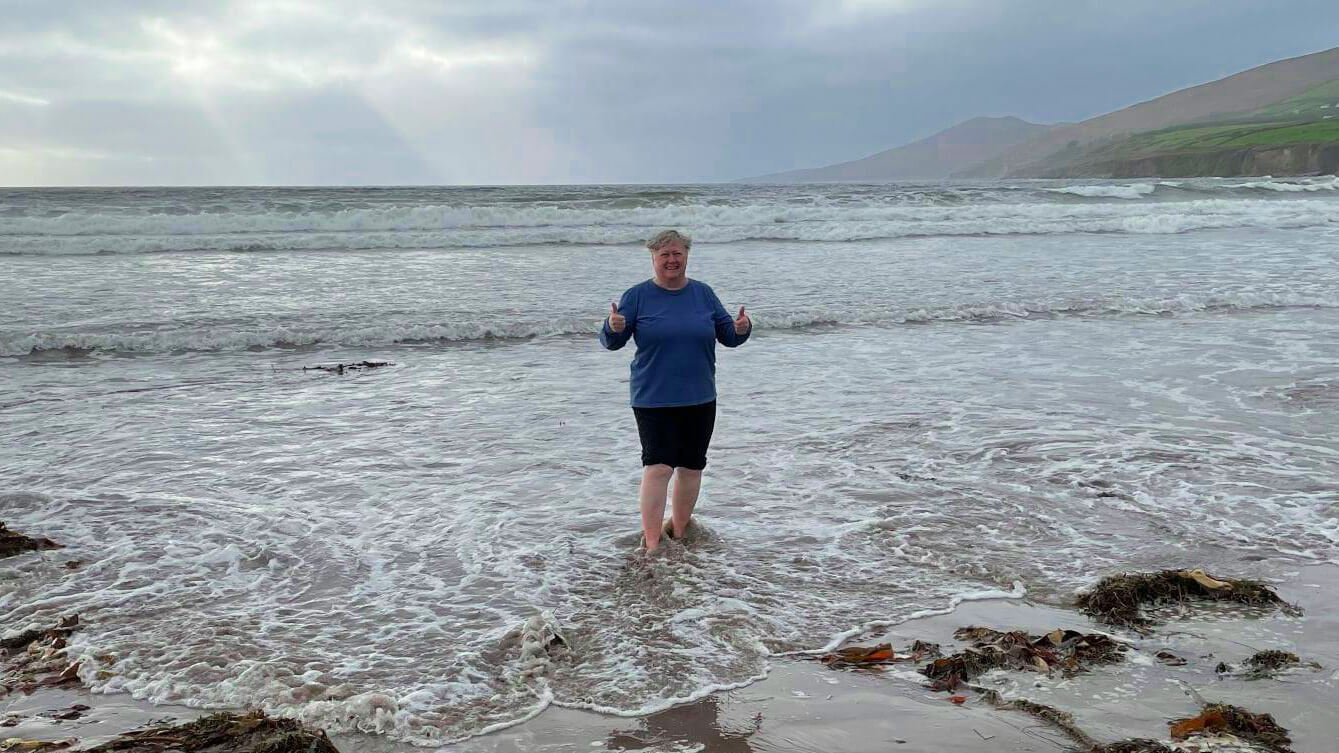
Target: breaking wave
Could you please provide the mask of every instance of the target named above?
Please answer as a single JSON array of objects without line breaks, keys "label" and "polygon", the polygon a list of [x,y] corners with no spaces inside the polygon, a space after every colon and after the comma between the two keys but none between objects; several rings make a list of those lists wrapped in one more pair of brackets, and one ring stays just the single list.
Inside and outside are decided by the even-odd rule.
[{"label": "breaking wave", "polygon": [[1136,183],[1124,185],[1095,185],[1069,186],[1060,188],[1046,189],[1053,192],[1086,197],[1102,197],[1132,199],[1137,199],[1154,193],[1157,187],[1150,183]]},{"label": "breaking wave", "polygon": [[[591,336],[599,329],[599,320],[576,315],[539,320],[499,322],[495,316],[473,321],[426,323],[401,316],[354,325],[326,326],[289,323],[228,330],[210,324],[137,332],[120,328],[113,332],[41,332],[0,336],[0,357],[28,356],[62,351],[71,354],[108,353],[160,353],[261,350],[281,348],[366,347],[523,340],[542,337]],[[939,323],[985,323],[1024,319],[1166,315],[1199,312],[1339,307],[1339,298],[1289,293],[1240,293],[1220,295],[1184,295],[1160,298],[1109,297],[1036,301],[1009,301],[898,308],[861,307],[796,309],[785,313],[752,312],[752,318],[759,331],[796,331],[825,326],[886,326]]]},{"label": "breaking wave", "polygon": [[579,210],[530,207],[520,209],[433,207],[346,210],[341,212],[244,215],[152,215],[133,217],[94,214],[0,220],[0,253],[49,255],[130,254],[182,251],[251,251],[470,248],[539,245],[619,245],[640,243],[652,227],[692,227],[696,240],[715,243],[753,240],[835,242],[913,237],[1068,234],[1079,233],[1167,234],[1218,228],[1302,228],[1339,222],[1339,202],[1209,199],[1155,204],[1122,203],[1066,204],[985,204],[957,207],[929,206],[688,206],[622,210]]}]

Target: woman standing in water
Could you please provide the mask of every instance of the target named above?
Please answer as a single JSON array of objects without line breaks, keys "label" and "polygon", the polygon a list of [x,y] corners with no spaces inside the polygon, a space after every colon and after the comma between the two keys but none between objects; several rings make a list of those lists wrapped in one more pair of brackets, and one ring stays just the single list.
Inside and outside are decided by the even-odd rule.
[{"label": "woman standing in water", "polygon": [[748,340],[752,325],[742,306],[733,320],[709,285],[685,276],[691,239],[673,229],[657,233],[646,245],[650,252],[654,277],[627,290],[612,308],[601,329],[600,343],[609,350],[621,349],[631,337],[638,347],[631,364],[630,397],[641,443],[643,471],[639,497],[646,550],[653,553],[659,547],[669,480],[674,477],[671,522],[663,531],[677,539],[685,533],[697,500],[716,414],[715,343],[735,348]]}]

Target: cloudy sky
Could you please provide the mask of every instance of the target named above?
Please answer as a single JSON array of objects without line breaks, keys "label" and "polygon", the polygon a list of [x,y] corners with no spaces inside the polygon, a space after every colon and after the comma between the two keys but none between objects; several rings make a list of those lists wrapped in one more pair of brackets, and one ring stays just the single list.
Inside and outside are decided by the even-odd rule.
[{"label": "cloudy sky", "polygon": [[971,116],[1013,114],[1039,123],[1081,119],[1260,64],[1339,45],[1339,1],[1312,0],[674,0],[0,0],[0,185],[341,184],[648,182],[719,180],[852,159],[925,136]]}]

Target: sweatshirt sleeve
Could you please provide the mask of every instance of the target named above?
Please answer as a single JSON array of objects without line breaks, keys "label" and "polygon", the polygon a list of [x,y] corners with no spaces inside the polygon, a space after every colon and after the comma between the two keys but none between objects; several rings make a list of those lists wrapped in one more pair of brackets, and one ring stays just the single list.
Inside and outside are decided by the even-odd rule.
[{"label": "sweatshirt sleeve", "polygon": [[609,326],[608,315],[602,324],[599,339],[601,344],[608,350],[617,350],[622,348],[634,334],[637,308],[636,303],[636,297],[633,293],[633,288],[623,292],[618,305],[618,311],[625,317],[626,325],[622,333],[614,333]]},{"label": "sweatshirt sleeve", "polygon": [[713,309],[713,319],[717,341],[727,347],[737,347],[747,341],[751,333],[752,327],[742,335],[735,333],[734,320],[711,288],[707,287],[708,299]]}]

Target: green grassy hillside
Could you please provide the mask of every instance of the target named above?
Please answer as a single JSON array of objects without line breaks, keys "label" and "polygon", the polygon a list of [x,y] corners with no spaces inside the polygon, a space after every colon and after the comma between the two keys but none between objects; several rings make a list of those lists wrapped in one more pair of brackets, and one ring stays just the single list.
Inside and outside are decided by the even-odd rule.
[{"label": "green grassy hillside", "polygon": [[1097,176],[1126,177],[1144,175],[1245,174],[1258,170],[1308,172],[1327,171],[1339,146],[1339,78],[1272,105],[1255,110],[1163,129],[1114,136],[1084,145],[1073,142],[1041,162],[1019,172],[1041,177]]},{"label": "green grassy hillside", "polygon": [[1298,96],[1256,111],[1251,115],[1263,119],[1324,119],[1326,115],[1334,116],[1339,115],[1339,78],[1313,88]]},{"label": "green grassy hillside", "polygon": [[1165,152],[1206,151],[1257,146],[1271,146],[1339,141],[1339,119],[1301,122],[1258,122],[1242,124],[1180,127],[1134,135],[1088,152],[1089,156],[1127,156]]}]

